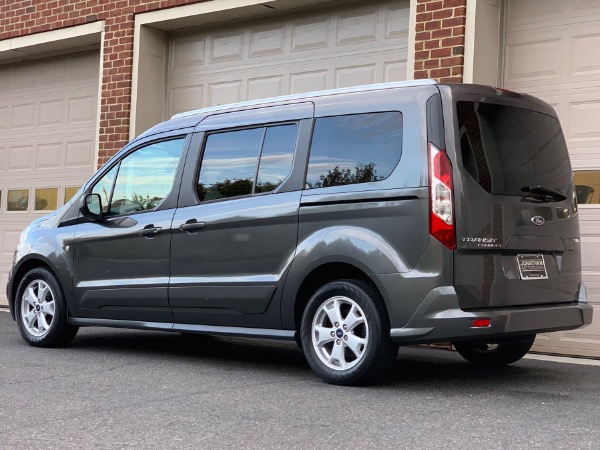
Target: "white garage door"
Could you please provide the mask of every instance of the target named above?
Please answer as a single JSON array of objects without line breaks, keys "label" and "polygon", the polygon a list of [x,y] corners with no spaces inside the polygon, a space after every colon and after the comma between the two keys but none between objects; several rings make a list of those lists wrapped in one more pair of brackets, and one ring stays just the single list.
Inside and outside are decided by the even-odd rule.
[{"label": "white garage door", "polygon": [[588,289],[588,298],[595,306],[595,319],[592,325],[579,331],[562,332],[541,336],[537,341],[536,350],[586,356],[600,356],[600,204],[600,116],[600,0],[510,0],[507,6],[504,77],[504,84],[506,88],[535,95],[550,103],[558,112],[569,148],[578,191],[582,240],[583,277]]},{"label": "white garage door", "polygon": [[354,3],[349,6],[292,14],[276,19],[216,27],[211,30],[176,35],[171,39],[168,84],[168,115],[202,107],[280,95],[379,82],[406,80],[408,13],[409,1]]},{"label": "white garage door", "polygon": [[23,63],[0,66],[0,305],[6,305],[5,289],[12,258],[21,230],[32,220],[61,206],[91,175],[95,168],[95,146],[99,66],[99,55],[97,51]]}]

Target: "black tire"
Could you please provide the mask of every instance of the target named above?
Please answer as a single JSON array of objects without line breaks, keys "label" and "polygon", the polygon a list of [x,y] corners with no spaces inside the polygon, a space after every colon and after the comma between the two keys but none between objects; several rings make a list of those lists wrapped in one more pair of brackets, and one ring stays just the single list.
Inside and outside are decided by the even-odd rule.
[{"label": "black tire", "polygon": [[458,342],[453,344],[456,349],[461,356],[472,364],[481,367],[498,367],[514,363],[524,357],[530,351],[535,339],[535,335],[525,337],[518,342],[493,344],[468,342]]},{"label": "black tire", "polygon": [[[15,307],[16,319],[20,333],[27,343],[36,347],[58,347],[67,345],[76,335],[79,327],[68,324],[68,309],[63,292],[56,278],[49,270],[40,267],[33,269],[26,274],[19,284],[15,301]],[[25,300],[24,295],[30,288],[36,293],[34,305]],[[43,305],[50,306],[49,299],[53,299],[54,309],[53,315],[46,309],[48,313],[44,313]],[[42,295],[41,286],[47,286],[50,291],[43,296],[43,300],[39,301]],[[38,317],[32,320],[29,327],[26,322],[31,313]],[[43,316],[43,327],[41,321]],[[31,300],[33,297],[28,296]]]},{"label": "black tire", "polygon": [[[301,326],[301,341],[306,359],[313,371],[328,383],[340,385],[363,385],[375,381],[387,372],[395,360],[397,353],[397,346],[391,341],[389,320],[382,299],[369,283],[357,280],[341,280],[328,283],[313,294],[304,310]],[[350,312],[341,311],[342,322],[336,327],[329,319],[329,314],[325,312],[328,304],[336,297],[351,300],[348,304],[343,303],[341,308],[352,308],[352,304],[356,304],[363,311],[358,311],[360,323],[352,330],[342,331],[343,324],[350,323]],[[331,323],[331,331],[336,337],[320,348],[313,339],[319,332],[312,330],[313,323],[326,316],[325,323]],[[331,344],[330,356],[333,357],[335,345],[340,345],[340,360],[330,359],[327,364],[322,358],[326,358],[329,344]],[[362,339],[367,342],[359,346],[360,356],[351,350],[350,345],[354,338]],[[347,355],[354,361],[347,362]],[[338,368],[331,368],[335,364],[339,364]],[[348,368],[344,368],[343,364],[348,364]]]}]

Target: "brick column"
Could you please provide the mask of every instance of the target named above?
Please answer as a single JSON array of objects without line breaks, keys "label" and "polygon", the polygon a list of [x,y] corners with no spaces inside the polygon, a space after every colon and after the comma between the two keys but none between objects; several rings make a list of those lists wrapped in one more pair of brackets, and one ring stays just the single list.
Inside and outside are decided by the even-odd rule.
[{"label": "brick column", "polygon": [[417,0],[414,79],[432,78],[442,82],[463,82],[466,11],[466,0]]}]

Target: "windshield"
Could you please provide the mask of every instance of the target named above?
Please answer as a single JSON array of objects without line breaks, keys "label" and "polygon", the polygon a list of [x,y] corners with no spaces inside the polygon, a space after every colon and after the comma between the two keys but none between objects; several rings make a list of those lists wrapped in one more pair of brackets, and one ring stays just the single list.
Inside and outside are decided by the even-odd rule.
[{"label": "windshield", "polygon": [[485,191],[497,195],[527,195],[533,193],[556,192],[560,198],[567,195],[572,181],[572,173],[566,145],[559,122],[556,118],[531,110],[490,103],[459,101],[457,105],[458,132],[463,166]]}]

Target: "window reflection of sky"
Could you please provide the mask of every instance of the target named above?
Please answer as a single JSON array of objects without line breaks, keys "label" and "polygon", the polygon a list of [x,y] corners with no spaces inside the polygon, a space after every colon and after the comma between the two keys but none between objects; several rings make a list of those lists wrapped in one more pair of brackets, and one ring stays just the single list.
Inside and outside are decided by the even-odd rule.
[{"label": "window reflection of sky", "polygon": [[266,183],[279,184],[288,176],[292,166],[297,134],[297,125],[283,125],[268,128],[266,134],[261,155],[260,166],[258,177],[258,181],[259,185]]},{"label": "window reflection of sky", "polygon": [[263,136],[263,128],[211,134],[207,140],[204,153],[199,182],[207,187],[227,179],[231,180],[238,179],[254,179],[256,168],[256,162],[259,154]]},{"label": "window reflection of sky", "polygon": [[[122,161],[113,195],[113,203],[117,200],[125,199],[132,200],[134,196],[147,197],[151,199],[161,199],[167,196],[173,186],[173,182],[183,147],[184,139],[178,139],[170,141],[160,142],[137,150]],[[117,169],[115,165],[94,187],[93,192],[100,194],[102,198],[102,203],[104,207],[108,204],[108,198]]]},{"label": "window reflection of sky", "polygon": [[327,175],[327,171],[332,170],[338,165],[340,170],[350,169],[353,174],[358,163],[366,164],[375,163],[376,174],[378,178],[389,176],[397,164],[401,155],[402,132],[402,116],[400,112],[386,112],[380,113],[360,114],[321,118],[317,119],[311,149],[307,179],[307,183],[314,184],[319,181],[321,175]]},{"label": "window reflection of sky", "polygon": [[131,199],[135,195],[152,198],[164,198],[171,190],[176,170],[183,147],[184,139],[179,139],[153,144],[138,150],[124,159],[121,164],[113,197],[113,201],[117,199]]},{"label": "window reflection of sky", "polygon": [[293,124],[272,127],[268,127],[265,135],[264,128],[260,128],[213,134],[208,137],[205,148],[199,179],[199,183],[208,188],[226,180],[254,180],[259,154],[260,156],[259,184],[270,183],[276,185],[282,182],[288,175],[291,169],[297,134],[297,126]]}]

